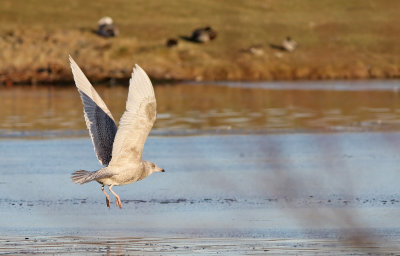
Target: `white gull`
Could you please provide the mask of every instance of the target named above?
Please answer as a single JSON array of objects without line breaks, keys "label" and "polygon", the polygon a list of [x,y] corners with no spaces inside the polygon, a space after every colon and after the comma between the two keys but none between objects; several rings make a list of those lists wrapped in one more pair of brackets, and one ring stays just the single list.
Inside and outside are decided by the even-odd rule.
[{"label": "white gull", "polygon": [[111,113],[104,102],[70,55],[70,63],[75,82],[81,97],[84,107],[84,115],[91,139],[98,159],[104,167],[96,171],[92,171],[80,170],[72,173],[72,182],[83,184],[92,181],[96,181],[103,185],[101,188],[106,196],[106,204],[110,208],[110,202],[108,194],[104,189],[105,185],[109,186],[109,191],[115,196],[117,205],[122,209],[122,204],[120,198],[112,189],[113,186],[124,185],[132,183],[143,179],[155,172],[164,172],[164,170],[151,162],[142,160],[142,154],[144,145],[150,131],[156,119],[156,101],[152,83],[144,71],[137,64],[133,71],[132,76],[130,80],[128,98],[126,104],[126,109],[120,121],[118,130]]}]

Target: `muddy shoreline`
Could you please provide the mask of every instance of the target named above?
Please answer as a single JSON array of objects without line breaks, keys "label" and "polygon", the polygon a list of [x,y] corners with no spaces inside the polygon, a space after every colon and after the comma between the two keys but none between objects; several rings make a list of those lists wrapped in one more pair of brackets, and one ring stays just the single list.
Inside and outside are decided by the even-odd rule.
[{"label": "muddy shoreline", "polygon": [[[314,70],[311,68],[302,68],[308,70],[305,74],[301,74],[301,70],[294,68],[283,73],[278,70],[269,70],[265,73],[258,73],[257,77],[235,76],[235,79],[230,79],[229,71],[214,75],[209,77],[206,70],[199,76],[194,75],[191,70],[187,70],[184,75],[167,72],[163,73],[149,71],[148,74],[153,82],[159,84],[175,83],[186,81],[203,81],[207,82],[218,81],[238,81],[249,82],[272,81],[307,81],[330,80],[358,80],[381,79],[400,79],[400,72],[391,70],[388,70],[376,73],[370,70],[353,70],[342,72],[339,70],[333,71],[334,75],[331,73],[326,73],[322,70]],[[0,74],[0,85],[4,86],[25,85],[70,85],[74,83],[68,66],[59,67],[55,68],[51,63],[46,67],[38,67],[34,69],[17,69],[3,70]],[[124,69],[120,70],[108,70],[102,67],[99,72],[89,72],[88,78],[92,83],[113,84],[123,84],[130,80],[131,74]],[[109,73],[119,73],[119,75],[113,76]],[[84,68],[90,70],[91,67]]]},{"label": "muddy shoreline", "polygon": [[391,255],[397,252],[397,247],[394,242],[387,242],[383,244],[367,243],[354,244],[350,241],[341,241],[325,239],[275,239],[231,238],[199,238],[177,237],[120,237],[88,236],[84,237],[78,236],[41,236],[25,237],[11,237],[4,239],[0,239],[1,252],[6,254],[43,255],[65,254],[72,255],[128,255],[132,254],[149,255],[213,255],[217,254],[228,255],[264,255],[267,253],[277,255],[297,255],[299,252],[302,255],[350,255],[359,255],[370,254]]},{"label": "muddy shoreline", "polygon": [[92,32],[85,30],[47,30],[39,29],[33,30],[17,29],[12,31],[0,32],[1,61],[0,66],[0,85],[11,86],[15,84],[73,84],[72,76],[68,60],[68,55],[72,56],[85,73],[91,82],[124,83],[129,80],[134,64],[139,64],[155,82],[188,81],[244,81],[321,80],[378,79],[391,79],[400,78],[400,66],[388,57],[376,55],[380,62],[372,62],[368,52],[349,53],[345,51],[338,50],[333,52],[322,49],[300,48],[293,52],[285,52],[271,48],[267,42],[258,46],[263,52],[262,56],[257,56],[247,51],[242,47],[236,47],[230,48],[218,41],[205,45],[201,45],[183,41],[176,47],[168,48],[163,40],[151,41],[139,41],[134,37],[124,37],[109,39],[101,38]]}]

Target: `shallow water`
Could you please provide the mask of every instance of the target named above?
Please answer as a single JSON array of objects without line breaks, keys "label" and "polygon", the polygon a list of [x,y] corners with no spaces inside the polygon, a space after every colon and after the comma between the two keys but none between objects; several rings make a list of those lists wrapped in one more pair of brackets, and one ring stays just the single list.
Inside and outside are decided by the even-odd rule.
[{"label": "shallow water", "polygon": [[[341,131],[397,131],[400,123],[400,97],[397,82],[371,81],[373,82],[353,82],[354,84],[340,82],[312,83],[292,83],[236,84],[232,83],[212,85],[190,84],[164,85],[156,86],[158,118],[152,133],[162,135],[178,134],[251,133],[263,133]],[[38,136],[86,136],[86,129],[82,114],[82,107],[78,93],[73,86],[65,87],[48,86],[50,87],[32,87],[0,88],[0,137]],[[124,110],[127,92],[127,86],[95,86],[114,115],[118,121]]]},{"label": "shallow water", "polygon": [[[75,185],[70,180],[70,172],[80,169],[95,170],[100,168],[84,125],[80,100],[75,88],[37,87],[22,87],[0,90],[3,115],[0,145],[0,254],[37,254],[114,255],[129,254],[154,255],[263,255],[267,253],[285,255],[363,255],[367,254],[392,255],[399,252],[400,230],[400,178],[398,145],[400,130],[398,126],[397,93],[389,83],[379,90],[370,85],[362,90],[342,90],[343,85],[299,90],[291,88],[278,89],[271,85],[242,88],[237,84],[203,86],[192,84],[155,87],[159,105],[159,119],[155,130],[146,143],[144,156],[166,169],[166,173],[155,174],[138,183],[114,188],[124,203],[122,211],[114,205],[108,210],[99,184]],[[101,93],[117,120],[123,111],[126,92],[125,87],[99,87]]]},{"label": "shallow water", "polygon": [[[122,198],[123,210],[118,209],[113,203],[111,209],[107,208],[99,184],[91,183],[82,186],[71,183],[69,177],[72,170],[83,168],[92,170],[100,168],[88,138],[44,140],[1,140],[1,153],[2,179],[0,185],[0,231],[8,236],[0,241],[0,251],[25,252],[51,253],[59,249],[63,252],[79,254],[86,250],[91,253],[115,252],[119,247],[124,254],[137,250],[149,254],[163,252],[182,254],[185,247],[191,254],[210,254],[218,252],[229,254],[231,249],[239,255],[260,253],[265,249],[285,255],[293,251],[311,254],[315,252],[328,255],[333,251],[343,255],[349,252],[357,252],[361,255],[366,252],[396,252],[399,248],[395,246],[400,237],[400,190],[398,183],[400,176],[398,161],[400,157],[395,151],[396,145],[392,142],[400,140],[400,133],[340,133],[334,134],[233,135],[172,137],[150,137],[145,147],[144,158],[152,160],[168,171],[155,174],[135,184],[114,188]],[[138,244],[131,245],[129,240],[139,236]],[[165,243],[151,241],[165,238]],[[74,236],[78,242],[70,241],[69,236]],[[117,237],[123,237],[119,243]],[[155,245],[146,247],[146,243]]]}]

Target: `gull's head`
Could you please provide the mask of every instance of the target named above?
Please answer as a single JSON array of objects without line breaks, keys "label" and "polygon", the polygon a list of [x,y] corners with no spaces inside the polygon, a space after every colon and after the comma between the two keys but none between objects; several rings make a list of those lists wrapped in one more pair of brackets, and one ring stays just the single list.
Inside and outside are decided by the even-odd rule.
[{"label": "gull's head", "polygon": [[144,164],[145,170],[148,174],[149,175],[156,172],[165,172],[165,170],[159,167],[155,164],[149,161],[145,161],[143,162]]}]

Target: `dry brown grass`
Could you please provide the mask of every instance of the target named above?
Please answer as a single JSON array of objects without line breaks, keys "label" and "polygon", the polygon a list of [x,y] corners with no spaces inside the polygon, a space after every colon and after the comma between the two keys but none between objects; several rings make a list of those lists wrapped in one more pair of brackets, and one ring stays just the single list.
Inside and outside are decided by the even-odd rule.
[{"label": "dry brown grass", "polygon": [[[92,80],[126,79],[130,76],[131,68],[135,63],[140,64],[154,79],[223,80],[327,79],[380,78],[400,78],[400,26],[400,16],[396,13],[400,8],[400,2],[387,0],[356,1],[338,0],[244,1],[182,0],[165,1],[113,0],[90,1],[76,0],[67,1],[55,0],[3,0],[0,6],[0,82],[51,82],[68,81],[72,79],[68,66],[67,55],[71,54]],[[218,32],[218,39],[205,46],[181,40],[178,47],[170,49],[164,45],[167,38],[191,34],[192,28],[211,24]],[[92,32],[96,27],[97,20],[104,15],[111,15],[120,29],[121,36],[109,39],[100,38]],[[293,53],[280,52],[268,46],[272,43],[279,44],[286,35],[291,35],[301,46]],[[254,44],[259,44],[264,51],[263,56],[255,56],[244,51]]]}]

